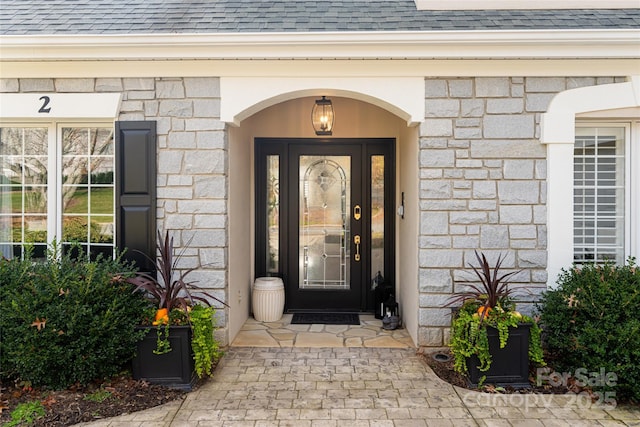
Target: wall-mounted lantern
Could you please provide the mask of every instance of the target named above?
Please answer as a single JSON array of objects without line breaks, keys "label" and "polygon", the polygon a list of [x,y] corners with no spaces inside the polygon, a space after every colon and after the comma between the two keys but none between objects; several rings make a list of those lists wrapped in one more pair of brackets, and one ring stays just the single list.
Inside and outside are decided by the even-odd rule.
[{"label": "wall-mounted lantern", "polygon": [[322,99],[315,100],[315,104],[312,110],[312,124],[315,131],[316,135],[332,135],[332,131],[334,123],[334,113],[331,100],[327,99],[322,95]]}]

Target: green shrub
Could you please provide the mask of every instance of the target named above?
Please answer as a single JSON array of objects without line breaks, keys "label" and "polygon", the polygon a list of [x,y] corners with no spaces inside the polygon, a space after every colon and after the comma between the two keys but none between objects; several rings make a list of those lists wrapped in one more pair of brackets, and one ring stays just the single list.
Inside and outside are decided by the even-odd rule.
[{"label": "green shrub", "polygon": [[136,342],[141,338],[134,330],[148,304],[139,293],[133,293],[133,286],[125,282],[124,278],[133,275],[133,267],[117,259],[112,260],[99,257],[94,261],[85,261],[86,257],[79,257],[82,261],[73,260],[70,255],[59,255],[59,250],[51,249],[46,260],[42,262],[16,259],[0,261],[0,377],[28,381],[37,386],[59,389],[77,383],[86,384],[95,379],[118,373],[134,355]]},{"label": "green shrub", "polygon": [[[582,369],[580,376],[593,379],[592,384],[594,390],[602,393],[613,392],[618,399],[640,400],[640,303],[640,271],[636,267],[634,258],[630,258],[627,264],[623,266],[589,264],[562,271],[557,283],[558,287],[545,293],[539,306],[545,346],[548,353],[548,362],[556,372],[570,374],[575,377],[576,370]],[[601,373],[617,374],[616,385],[604,381],[597,381],[592,373]]]}]

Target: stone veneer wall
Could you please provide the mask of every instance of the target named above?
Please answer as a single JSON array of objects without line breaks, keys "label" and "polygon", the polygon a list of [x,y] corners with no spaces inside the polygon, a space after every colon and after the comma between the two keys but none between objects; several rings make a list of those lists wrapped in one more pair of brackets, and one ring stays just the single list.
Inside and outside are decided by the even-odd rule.
[{"label": "stone veneer wall", "polygon": [[[73,79],[58,78],[54,79],[0,79],[0,92],[98,93],[113,92],[122,93],[122,101],[118,120],[157,120],[158,165],[157,188],[157,225],[160,230],[169,230],[174,237],[177,245],[182,246],[191,241],[181,261],[180,267],[187,268],[203,266],[189,275],[198,284],[223,301],[227,301],[227,201],[228,177],[227,173],[228,151],[225,124],[220,121],[220,94],[218,78],[88,78]],[[217,337],[223,345],[227,345],[226,310],[219,310],[216,315],[218,327]]]},{"label": "stone veneer wall", "polygon": [[505,272],[523,269],[512,280],[514,286],[522,290],[517,295],[518,309],[531,314],[535,302],[546,288],[547,274],[546,147],[539,142],[541,116],[556,93],[572,88],[624,81],[620,78],[576,78],[498,77],[494,78],[426,78],[426,117],[420,128],[420,202],[419,277],[420,288],[418,345],[439,347],[448,344],[451,308],[445,307],[452,294],[465,287],[462,281],[476,277],[468,264],[478,265],[473,250],[484,252],[492,263],[500,253],[506,257],[503,267]]},{"label": "stone veneer wall", "polygon": [[[474,250],[481,250],[493,260],[501,253],[507,256],[504,266],[507,270],[524,269],[513,279],[514,285],[527,290],[520,294],[518,309],[530,313],[534,302],[546,287],[547,278],[546,199],[546,148],[538,141],[540,115],[558,92],[572,88],[625,81],[621,78],[522,78],[470,78],[426,78],[426,118],[420,129],[420,216],[419,265],[420,298],[418,346],[442,346],[448,342],[451,309],[444,306],[453,293],[463,286],[460,281],[474,277],[468,265],[475,262]],[[119,120],[156,120],[158,139],[158,228],[175,230],[176,241],[181,245],[193,237],[181,267],[205,266],[193,273],[193,279],[223,300],[227,301],[228,239],[227,222],[228,166],[228,144],[225,124],[220,121],[220,95],[218,78],[125,78],[61,79],[0,79],[0,92],[123,93]],[[225,311],[219,310],[217,336],[225,345],[227,336]]]}]

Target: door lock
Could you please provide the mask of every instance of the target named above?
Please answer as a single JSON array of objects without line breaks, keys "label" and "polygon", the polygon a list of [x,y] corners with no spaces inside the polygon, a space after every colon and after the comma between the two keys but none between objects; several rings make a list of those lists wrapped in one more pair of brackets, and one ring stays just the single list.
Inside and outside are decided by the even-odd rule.
[{"label": "door lock", "polygon": [[360,261],[360,244],[361,240],[360,235],[355,235],[354,238],[355,248],[356,252],[354,257],[355,261]]},{"label": "door lock", "polygon": [[354,210],[354,218],[356,221],[360,220],[361,216],[361,209],[360,205],[355,205]]}]

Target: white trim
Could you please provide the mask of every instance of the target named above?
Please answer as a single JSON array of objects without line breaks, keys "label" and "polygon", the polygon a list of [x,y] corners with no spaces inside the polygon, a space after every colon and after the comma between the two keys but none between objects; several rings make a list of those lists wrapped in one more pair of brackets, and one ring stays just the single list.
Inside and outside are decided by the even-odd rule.
[{"label": "white trim", "polygon": [[630,255],[636,256],[640,255],[640,218],[640,183],[640,121],[636,121],[631,123],[631,134],[634,139],[630,141],[628,153],[629,163],[629,188],[630,196],[628,205],[630,210],[629,218],[633,219],[632,213],[636,213],[635,221],[631,221],[629,228],[630,238]]},{"label": "white trim", "polygon": [[556,143],[573,144],[575,137],[575,118],[576,114],[594,111],[634,107],[640,106],[640,75],[631,76],[628,82],[571,89],[560,93],[555,96],[549,105],[548,111],[541,116],[541,142],[547,144]]},{"label": "white trim", "polygon": [[512,59],[454,60],[413,59],[401,60],[381,59],[359,60],[340,59],[332,60],[288,60],[178,60],[156,61],[151,60],[127,61],[38,61],[0,62],[0,77],[5,78],[98,78],[187,77],[215,76],[220,77],[314,76],[335,77],[383,77],[387,76],[402,77],[476,77],[549,76],[598,77],[623,76],[637,74],[640,69],[640,59],[604,59],[530,59],[526,60]]},{"label": "white trim", "polygon": [[71,94],[66,94],[41,92],[42,93],[23,93],[19,94],[11,93],[3,93],[0,99],[0,119],[12,120],[17,119],[37,119],[50,121],[64,119],[113,119],[118,117],[121,97],[120,93],[97,94],[93,93]]},{"label": "white trim", "polygon": [[242,120],[269,106],[292,99],[307,96],[343,96],[364,101],[379,106],[404,119],[410,127],[424,121],[425,113],[424,93],[425,89],[424,78],[399,77],[373,78],[280,77],[220,77],[221,106],[221,120],[234,125],[239,125]]},{"label": "white trim", "polygon": [[571,266],[573,259],[573,167],[574,143],[569,144],[548,144],[547,149],[547,244],[548,250],[547,255],[548,259],[547,270],[548,274],[547,286],[553,288],[562,269]]},{"label": "white trim", "polygon": [[640,29],[590,29],[586,30],[480,30],[456,31],[341,32],[231,33],[205,34],[172,34],[32,35],[0,35],[0,60],[72,60],[213,59],[415,59],[542,58],[638,58],[640,54]]},{"label": "white trim", "polygon": [[[571,266],[573,259],[573,153],[575,139],[575,118],[577,114],[594,111],[640,107],[640,76],[632,76],[629,82],[572,89],[559,93],[551,102],[547,112],[541,116],[541,143],[547,145],[547,217],[548,239],[548,286],[553,288],[562,268]],[[637,255],[638,246],[634,246],[634,238],[639,239],[637,230],[632,234],[631,251]],[[638,180],[636,172],[632,171],[631,185]]]},{"label": "white trim", "polygon": [[640,1],[636,0],[537,0],[533,1],[529,0],[436,0],[414,0],[418,10],[524,10],[522,9],[530,10],[543,9],[547,10],[564,9],[635,9],[640,8]]}]

